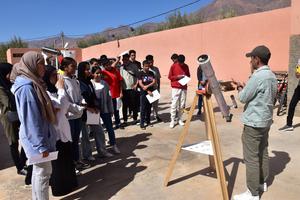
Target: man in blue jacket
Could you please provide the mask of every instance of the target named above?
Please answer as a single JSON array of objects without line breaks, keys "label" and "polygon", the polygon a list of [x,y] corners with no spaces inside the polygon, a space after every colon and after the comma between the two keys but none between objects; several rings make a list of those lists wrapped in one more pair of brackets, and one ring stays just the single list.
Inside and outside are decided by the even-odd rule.
[{"label": "man in blue jacket", "polygon": [[268,63],[271,56],[271,53],[266,46],[258,46],[249,53],[246,54],[246,57],[251,57],[251,62],[250,60],[252,74],[246,85],[238,84],[239,98],[241,102],[245,104],[242,120],[244,127],[242,136],[243,152],[246,169],[247,192],[234,196],[233,200],[260,200],[259,196],[260,192],[265,192],[267,189],[266,181],[269,174],[268,140],[270,127],[273,121],[272,119],[273,113],[273,104],[277,91],[277,79],[270,69]]}]

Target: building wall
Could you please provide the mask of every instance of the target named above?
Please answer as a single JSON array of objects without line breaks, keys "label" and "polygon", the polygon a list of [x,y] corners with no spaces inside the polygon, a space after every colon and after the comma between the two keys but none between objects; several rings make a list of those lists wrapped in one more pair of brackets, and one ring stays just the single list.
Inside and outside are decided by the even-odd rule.
[{"label": "building wall", "polygon": [[[39,48],[11,48],[7,50],[7,61],[10,63],[14,64],[20,61],[21,58],[23,54],[29,51],[34,51],[41,52],[41,49]],[[76,60],[82,60],[82,56],[81,49],[79,48],[73,48],[68,50],[75,50],[76,56]]]},{"label": "building wall", "polygon": [[[300,59],[300,11],[299,13],[300,7],[300,1],[298,0],[292,0],[291,15],[291,34],[290,38],[289,59],[289,75],[288,96],[288,101],[289,103],[291,99],[294,92],[294,90],[297,86],[299,81],[300,80],[296,78],[295,73],[295,68],[298,62],[298,59]],[[295,114],[300,117],[300,108],[299,104],[297,105]]]},{"label": "building wall", "polygon": [[142,61],[148,53],[154,55],[155,63],[160,69],[163,77],[162,82],[167,81],[167,75],[171,62],[170,57],[173,52],[186,55],[186,62],[190,67],[193,83],[196,83],[197,57],[201,54],[209,54],[218,79],[221,80],[229,80],[232,78],[239,80],[246,81],[250,72],[249,59],[245,57],[245,53],[252,50],[255,46],[263,44],[267,45],[270,49],[272,53],[270,64],[273,71],[287,71],[289,60],[289,41],[291,29],[291,7],[281,9],[238,17],[194,25],[139,36],[125,39],[119,41],[120,47],[118,47],[117,41],[110,42],[82,49],[82,59],[87,60],[93,57],[99,58],[100,54],[105,54],[111,57],[119,55],[120,53],[130,49],[135,49],[137,52],[137,59]]}]

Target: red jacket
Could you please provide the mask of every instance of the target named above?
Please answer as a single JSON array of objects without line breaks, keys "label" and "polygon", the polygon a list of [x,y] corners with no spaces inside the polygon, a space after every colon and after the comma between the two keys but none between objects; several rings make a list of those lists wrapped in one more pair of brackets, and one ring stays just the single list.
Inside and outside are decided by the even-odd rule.
[{"label": "red jacket", "polygon": [[171,66],[168,77],[171,82],[171,87],[174,88],[183,89],[187,89],[187,85],[182,86],[178,81],[179,80],[178,75],[184,75],[190,77],[189,67],[185,63],[181,64],[177,62]]}]

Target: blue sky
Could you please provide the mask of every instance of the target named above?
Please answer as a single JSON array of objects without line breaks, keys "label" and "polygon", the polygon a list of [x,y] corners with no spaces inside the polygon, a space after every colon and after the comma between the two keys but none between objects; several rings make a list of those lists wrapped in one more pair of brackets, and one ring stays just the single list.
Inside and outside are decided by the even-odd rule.
[{"label": "blue sky", "polygon": [[[197,0],[128,0],[124,1],[86,0],[26,0],[7,0],[1,2],[1,6],[0,35],[0,42],[5,42],[12,38],[14,35],[19,36],[23,39],[29,39],[55,35],[62,31],[67,35],[74,35],[98,32],[110,27],[117,27],[121,25],[126,25],[167,11],[195,1]],[[180,10],[181,13],[190,13],[211,2],[213,0],[201,0],[201,1]],[[148,22],[159,22],[164,20],[168,16],[163,16],[151,20]]]}]

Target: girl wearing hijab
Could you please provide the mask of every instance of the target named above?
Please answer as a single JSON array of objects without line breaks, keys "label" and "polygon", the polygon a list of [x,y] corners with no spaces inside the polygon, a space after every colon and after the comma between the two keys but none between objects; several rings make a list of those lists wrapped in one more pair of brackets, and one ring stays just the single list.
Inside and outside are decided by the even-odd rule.
[{"label": "girl wearing hijab", "polygon": [[12,84],[10,81],[9,77],[12,70],[12,65],[8,63],[0,63],[0,121],[4,129],[5,134],[8,140],[9,145],[12,158],[17,169],[17,173],[21,175],[26,175],[28,171],[24,169],[27,158],[22,147],[21,154],[18,149],[19,145],[18,140],[19,139],[18,134],[20,124],[17,115],[16,109],[15,98],[11,91],[10,91]]},{"label": "girl wearing hijab", "polygon": [[[88,125],[88,127],[86,123],[87,119],[87,111],[85,110],[82,117],[83,124],[82,131],[82,150],[83,158],[87,160],[92,161],[96,159],[92,155],[92,150],[91,145],[89,139],[88,128],[92,132],[95,138],[97,150],[99,157],[103,156],[106,157],[112,157],[113,155],[106,150],[105,145],[105,138],[104,134],[103,129],[100,123],[100,115],[99,118],[99,124],[95,125]],[[92,76],[90,70],[90,66],[88,62],[81,62],[78,66],[78,78],[80,85],[81,93],[87,105],[86,109],[92,113],[99,113],[99,105],[97,105],[95,90],[94,91],[93,85],[91,81]]]},{"label": "girl wearing hijab", "polygon": [[69,107],[71,103],[68,100],[64,88],[64,81],[62,78],[58,80],[57,70],[52,66],[46,66],[46,72],[43,79],[47,86],[47,92],[53,104],[54,108],[59,111],[56,112],[57,122],[54,126],[56,133],[57,137],[56,148],[58,152],[58,156],[57,160],[52,161],[52,173],[50,181],[53,196],[61,196],[66,195],[73,191],[77,186],[77,182],[75,170],[75,166],[73,161],[72,146],[72,139],[69,122],[66,116]]},{"label": "girl wearing hijab", "polygon": [[[50,152],[55,151],[56,136],[55,131],[53,126],[56,122],[56,115],[50,99],[46,91],[46,86],[42,78],[45,72],[44,58],[41,54],[33,51],[29,51],[23,55],[20,62],[13,67],[11,79],[14,83],[11,90],[15,96],[17,110],[20,122],[21,123],[19,132],[20,142],[24,149],[26,155],[29,159],[36,156],[48,157]],[[32,199],[45,200],[49,200],[49,181],[52,170],[51,161],[33,164],[32,181]]]}]

